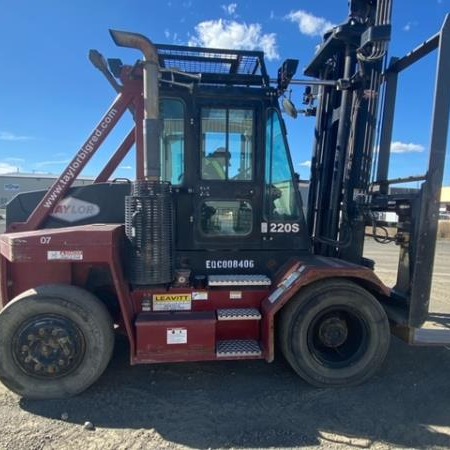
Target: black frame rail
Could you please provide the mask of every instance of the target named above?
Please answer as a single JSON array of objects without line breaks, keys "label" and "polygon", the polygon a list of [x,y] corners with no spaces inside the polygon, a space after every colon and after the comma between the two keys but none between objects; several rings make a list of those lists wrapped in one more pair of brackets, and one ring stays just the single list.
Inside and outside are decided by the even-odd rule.
[{"label": "black frame rail", "polygon": [[[431,129],[430,151],[428,169],[415,200],[411,201],[410,205],[403,203],[406,220],[409,224],[405,230],[410,235],[405,239],[400,241],[400,257],[397,276],[397,283],[393,291],[393,297],[405,301],[407,314],[390,314],[394,321],[410,327],[421,327],[428,315],[438,225],[440,199],[446,155],[450,108],[450,15],[447,15],[440,32],[402,58],[393,58],[385,73],[385,99],[382,118],[379,155],[376,182],[382,195],[388,193],[388,185],[393,184],[388,175],[398,76],[401,72],[437,49],[437,65]],[[401,211],[398,222],[402,221]],[[395,195],[386,195],[395,199]],[[401,198],[397,198],[401,204]]]}]

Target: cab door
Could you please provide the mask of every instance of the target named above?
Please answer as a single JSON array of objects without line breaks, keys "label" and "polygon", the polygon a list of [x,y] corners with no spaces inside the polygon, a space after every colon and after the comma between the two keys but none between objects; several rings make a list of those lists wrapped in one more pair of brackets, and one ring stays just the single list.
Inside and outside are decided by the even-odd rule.
[{"label": "cab door", "polygon": [[258,150],[258,135],[260,131],[257,126],[260,111],[256,105],[246,107],[237,105],[217,106],[209,104],[199,104],[198,134],[199,138],[197,147],[198,175],[194,190],[193,233],[195,249],[250,249],[260,247],[260,225],[261,215],[262,183],[257,182],[258,178],[262,180],[261,170],[256,163],[256,157]]}]

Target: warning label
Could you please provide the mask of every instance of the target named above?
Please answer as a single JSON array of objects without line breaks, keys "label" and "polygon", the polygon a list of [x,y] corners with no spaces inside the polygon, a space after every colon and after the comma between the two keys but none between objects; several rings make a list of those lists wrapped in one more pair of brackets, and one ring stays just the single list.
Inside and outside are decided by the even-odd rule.
[{"label": "warning label", "polygon": [[183,328],[170,328],[168,329],[167,330],[167,344],[186,344],[187,342],[187,329]]},{"label": "warning label", "polygon": [[192,299],[191,292],[186,294],[157,294],[153,295],[153,311],[164,311],[187,310],[191,310],[191,305]]},{"label": "warning label", "polygon": [[71,260],[78,261],[83,260],[83,251],[81,250],[63,250],[59,251],[48,251],[47,254],[47,259],[50,260]]}]

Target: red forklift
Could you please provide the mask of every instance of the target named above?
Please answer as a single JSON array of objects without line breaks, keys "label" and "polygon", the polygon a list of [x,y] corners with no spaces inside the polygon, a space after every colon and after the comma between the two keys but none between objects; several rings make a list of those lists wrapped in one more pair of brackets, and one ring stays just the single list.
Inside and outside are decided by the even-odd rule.
[{"label": "red forklift", "polygon": [[[386,59],[391,30],[392,0],[351,0],[347,21],[329,31],[305,72],[307,80],[294,79],[298,60],[285,60],[274,80],[267,75],[263,52],[203,48],[155,44],[140,34],[112,30],[111,35],[116,45],[140,50],[144,57],[132,66],[91,51],[90,58],[118,93],[117,98],[50,190],[18,194],[6,207],[7,230],[0,238],[0,295],[3,308],[0,314],[0,381],[22,397],[46,399],[79,394],[98,379],[112,358],[115,331],[125,333],[129,343],[131,364],[252,359],[273,361],[278,348],[293,368],[306,381],[321,388],[354,385],[368,380],[381,365],[389,348],[391,331],[413,344],[450,344],[449,334],[421,329],[427,317],[449,119],[450,21],[447,17],[441,31],[403,58]],[[388,176],[398,74],[434,50],[438,53],[429,165],[424,177],[390,180]],[[282,110],[296,117],[297,110],[288,98],[291,84],[305,84],[304,111],[316,121],[308,199],[303,205],[287,142]],[[395,212],[399,219],[393,240],[401,248],[396,285],[390,289],[377,277],[373,261],[363,257],[367,226],[377,230],[382,212]],[[90,186],[72,186],[77,177],[123,115],[131,113],[135,125]],[[136,180],[113,179],[114,170],[133,147],[136,155]],[[392,194],[391,185],[413,180],[421,187],[413,192]]]}]

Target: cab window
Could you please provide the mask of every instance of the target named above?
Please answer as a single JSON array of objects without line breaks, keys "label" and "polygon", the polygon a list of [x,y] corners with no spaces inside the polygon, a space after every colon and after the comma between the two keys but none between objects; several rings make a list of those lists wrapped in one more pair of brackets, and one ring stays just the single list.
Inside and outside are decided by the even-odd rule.
[{"label": "cab window", "polygon": [[201,176],[203,180],[214,180],[247,181],[253,179],[254,138],[254,115],[252,110],[244,109],[220,108],[202,108],[201,115]]},{"label": "cab window", "polygon": [[252,221],[253,214],[251,206],[249,202],[241,200],[208,200],[201,203],[200,218],[200,225],[202,233],[209,236],[242,236],[250,234],[253,226]]},{"label": "cab window", "polygon": [[174,99],[163,99],[160,104],[160,114],[162,118],[163,129],[161,135],[161,141],[160,145],[161,155],[161,172],[162,180],[170,182],[174,185],[178,185],[182,183],[184,174],[185,146],[184,115],[185,117],[184,105],[181,101]]},{"label": "cab window", "polygon": [[293,180],[290,160],[287,145],[283,131],[282,124],[278,112],[274,110],[269,110],[268,115],[266,129],[265,194],[265,215],[268,220],[276,221],[295,220],[299,218],[298,193]]}]

